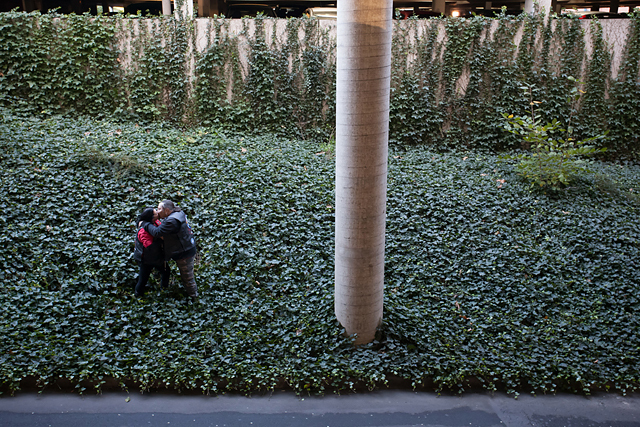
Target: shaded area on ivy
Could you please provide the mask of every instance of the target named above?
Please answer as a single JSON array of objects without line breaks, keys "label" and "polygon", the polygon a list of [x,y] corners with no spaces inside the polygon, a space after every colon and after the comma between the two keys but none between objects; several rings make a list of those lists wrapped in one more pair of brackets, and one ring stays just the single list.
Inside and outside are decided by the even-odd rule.
[{"label": "shaded area on ivy", "polygon": [[[639,173],[638,166],[595,163],[598,174],[551,196],[532,192],[509,167],[493,156],[468,153],[438,154],[423,147],[393,149],[390,156],[384,323],[374,344],[353,349],[333,316],[333,200],[334,162],[312,144],[270,135],[254,137],[229,136],[212,127],[185,131],[159,124],[141,125],[61,118],[22,118],[4,114],[0,123],[0,160],[5,174],[0,187],[0,305],[0,383],[11,391],[26,378],[36,378],[43,387],[65,378],[81,390],[89,379],[99,388],[110,377],[122,382],[133,380],[145,389],[160,386],[209,392],[270,390],[285,384],[298,391],[350,390],[359,385],[381,387],[397,378],[439,389],[463,390],[476,377],[488,389],[552,391],[611,387],[624,391],[636,390],[640,374],[640,327],[637,322],[640,288],[638,209]],[[178,284],[169,293],[152,290],[144,300],[131,298],[138,269],[132,259],[135,215],[143,208],[165,198],[178,202],[186,212],[197,235],[201,257],[195,271],[202,301],[196,306],[180,295]]]}]

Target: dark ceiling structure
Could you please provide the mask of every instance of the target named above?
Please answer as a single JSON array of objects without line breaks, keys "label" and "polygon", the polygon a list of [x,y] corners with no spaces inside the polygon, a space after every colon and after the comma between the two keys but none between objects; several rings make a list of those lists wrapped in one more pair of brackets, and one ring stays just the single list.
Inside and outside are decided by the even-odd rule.
[{"label": "dark ceiling structure", "polygon": [[[0,0],[0,12],[5,12],[15,9],[26,11],[39,10],[44,13],[52,9],[56,9],[61,13],[96,13],[100,10],[120,10],[126,7],[142,10],[161,10],[162,0]],[[482,12],[486,15],[489,10],[499,12],[504,5],[510,13],[518,13],[524,9],[525,0],[446,0],[445,15],[450,15],[454,12],[458,12],[462,17],[472,12]],[[640,0],[553,0],[552,4],[555,11],[559,12],[564,9],[599,10],[608,8],[612,11],[626,12],[640,6]],[[246,1],[232,0],[199,0],[208,4],[214,10],[224,13],[228,5],[236,3],[257,3],[278,6],[320,7],[335,6],[337,0],[303,0],[299,1],[285,0]],[[395,0],[393,8],[412,8],[418,11],[430,11],[434,5],[432,1],[424,0]],[[199,10],[196,4],[195,10]]]}]

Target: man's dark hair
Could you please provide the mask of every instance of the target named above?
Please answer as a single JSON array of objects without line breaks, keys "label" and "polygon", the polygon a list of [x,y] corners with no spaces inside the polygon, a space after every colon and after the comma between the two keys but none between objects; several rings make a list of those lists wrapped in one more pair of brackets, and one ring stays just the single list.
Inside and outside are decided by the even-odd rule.
[{"label": "man's dark hair", "polygon": [[167,209],[172,212],[176,212],[181,210],[179,207],[175,206],[175,204],[170,200],[164,200],[160,203],[162,203],[164,209]]}]

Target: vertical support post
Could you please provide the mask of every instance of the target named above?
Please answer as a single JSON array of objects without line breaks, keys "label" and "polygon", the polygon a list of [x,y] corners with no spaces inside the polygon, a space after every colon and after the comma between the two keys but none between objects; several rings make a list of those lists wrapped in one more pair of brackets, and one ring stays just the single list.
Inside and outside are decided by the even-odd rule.
[{"label": "vertical support post", "polygon": [[335,314],[348,335],[357,334],[355,345],[371,342],[383,318],[384,263],[390,88],[392,20],[392,0],[340,0],[338,4],[337,33],[336,141],[335,231]]},{"label": "vertical support post", "polygon": [[226,10],[225,0],[214,0],[214,2],[212,5],[211,12],[212,16],[215,15],[222,15]]},{"label": "vertical support post", "polygon": [[171,0],[162,0],[162,11],[163,15],[171,15]]},{"label": "vertical support post", "polygon": [[446,15],[446,4],[445,0],[433,0],[432,3],[432,10],[440,13]]},{"label": "vertical support post", "polygon": [[523,11],[527,13],[533,13],[535,4],[534,5],[534,0],[525,0],[525,5],[524,3]]},{"label": "vertical support post", "polygon": [[33,0],[22,0],[22,10],[26,12],[31,12],[35,10],[35,1]]},{"label": "vertical support post", "polygon": [[198,0],[198,17],[210,17],[211,15],[211,6],[212,0]]},{"label": "vertical support post", "polygon": [[[619,4],[619,0],[611,0],[610,3],[610,10],[608,10],[612,13],[618,13]],[[629,7],[629,10],[632,11],[633,9],[633,7]]]}]

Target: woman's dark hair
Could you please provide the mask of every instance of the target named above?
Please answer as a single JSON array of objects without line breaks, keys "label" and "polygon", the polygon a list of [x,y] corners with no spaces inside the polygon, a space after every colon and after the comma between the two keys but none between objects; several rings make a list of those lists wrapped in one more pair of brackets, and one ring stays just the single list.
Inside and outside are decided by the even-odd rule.
[{"label": "woman's dark hair", "polygon": [[146,207],[138,217],[138,219],[136,223],[142,222],[140,221],[147,222],[152,222],[153,220],[154,212],[154,208],[150,207]]}]

